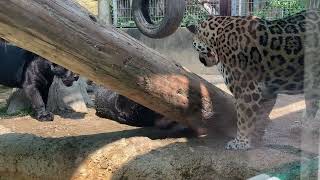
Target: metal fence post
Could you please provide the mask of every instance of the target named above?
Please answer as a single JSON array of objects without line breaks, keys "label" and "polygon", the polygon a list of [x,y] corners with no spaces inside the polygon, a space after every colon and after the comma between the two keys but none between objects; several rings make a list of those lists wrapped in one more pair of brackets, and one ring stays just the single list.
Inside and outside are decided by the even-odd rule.
[{"label": "metal fence post", "polygon": [[118,14],[117,10],[118,10],[117,4],[117,0],[112,0],[113,10],[113,24],[116,28],[117,27],[118,19]]},{"label": "metal fence post", "polygon": [[320,2],[317,0],[307,0],[306,3],[307,7],[310,8],[320,8]]},{"label": "metal fence post", "polygon": [[231,9],[231,15],[234,16],[238,16],[239,15],[238,11],[238,7],[239,1],[237,0],[232,0]]},{"label": "metal fence post", "polygon": [[230,16],[231,14],[231,0],[220,0],[220,15],[225,16]]},{"label": "metal fence post", "polygon": [[110,4],[110,0],[99,0],[98,3],[98,15],[99,21],[100,23],[105,25],[107,24],[111,24],[112,22],[111,15]]}]

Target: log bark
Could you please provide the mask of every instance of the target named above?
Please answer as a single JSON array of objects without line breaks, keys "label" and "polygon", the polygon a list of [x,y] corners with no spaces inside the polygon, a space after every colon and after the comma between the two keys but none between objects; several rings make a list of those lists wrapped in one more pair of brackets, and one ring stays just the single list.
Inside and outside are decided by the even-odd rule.
[{"label": "log bark", "polygon": [[111,26],[104,26],[97,23],[95,17],[72,0],[57,1],[47,0],[7,0],[0,2],[0,36],[9,41],[23,48],[36,53],[45,58],[84,76],[100,84],[108,86],[113,90],[139,103],[170,118],[178,121],[204,133],[208,121],[224,113],[228,116],[224,118],[236,118],[232,98],[228,95],[201,78],[185,69],[180,65],[155,51],[121,31]]}]

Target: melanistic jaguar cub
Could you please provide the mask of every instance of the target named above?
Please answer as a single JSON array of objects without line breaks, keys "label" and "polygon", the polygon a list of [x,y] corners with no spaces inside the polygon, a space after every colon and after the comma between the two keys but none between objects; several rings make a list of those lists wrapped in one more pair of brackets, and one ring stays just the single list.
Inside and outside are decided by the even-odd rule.
[{"label": "melanistic jaguar cub", "polygon": [[35,118],[40,121],[52,121],[54,117],[51,112],[46,111],[46,104],[48,97],[48,92],[51,85],[53,81],[54,76],[61,78],[65,86],[72,86],[73,82],[78,80],[78,76],[66,69],[30,52],[15,46],[11,45],[0,38],[0,84],[10,87],[22,88],[24,91],[28,99],[31,101],[32,107],[35,112]]},{"label": "melanistic jaguar cub", "polygon": [[237,123],[238,129],[236,138],[228,143],[226,149],[248,149],[255,133],[262,134],[265,127],[259,128],[256,126],[258,121],[266,119],[271,111],[276,101],[277,94],[281,93],[292,94],[304,93],[306,101],[306,119],[313,119],[318,109],[320,89],[320,21],[319,10],[315,9],[301,12],[282,19],[270,21],[251,16],[247,17],[227,17],[219,16],[211,17],[207,20],[201,23],[199,27],[190,27],[189,29],[196,33],[193,43],[194,46],[199,53],[199,59],[206,66],[210,66],[217,65],[224,78],[226,84],[236,99],[235,104],[237,112]]}]

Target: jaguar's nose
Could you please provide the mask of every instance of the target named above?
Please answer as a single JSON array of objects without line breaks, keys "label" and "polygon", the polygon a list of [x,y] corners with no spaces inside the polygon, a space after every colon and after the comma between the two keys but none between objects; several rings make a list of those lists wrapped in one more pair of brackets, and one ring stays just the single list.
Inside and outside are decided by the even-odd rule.
[{"label": "jaguar's nose", "polygon": [[206,67],[207,65],[207,63],[203,57],[199,57],[201,63],[203,63]]},{"label": "jaguar's nose", "polygon": [[74,75],[74,81],[78,81],[79,77],[79,75]]}]

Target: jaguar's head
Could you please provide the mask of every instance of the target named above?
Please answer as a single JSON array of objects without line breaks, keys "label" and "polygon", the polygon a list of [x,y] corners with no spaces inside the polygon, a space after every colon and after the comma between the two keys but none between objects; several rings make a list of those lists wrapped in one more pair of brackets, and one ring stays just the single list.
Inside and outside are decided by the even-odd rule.
[{"label": "jaguar's head", "polygon": [[194,34],[193,41],[193,45],[195,49],[199,52],[199,59],[201,63],[208,67],[210,67],[218,64],[219,62],[218,57],[215,50],[215,47],[213,46],[214,42],[214,38],[202,25],[199,27],[198,27],[194,25],[187,27],[189,31],[193,33]]},{"label": "jaguar's head", "polygon": [[65,68],[54,63],[51,63],[51,71],[56,77],[60,78],[65,86],[69,87],[73,85],[73,82],[77,81],[79,79],[79,75],[74,73],[71,71]]}]

